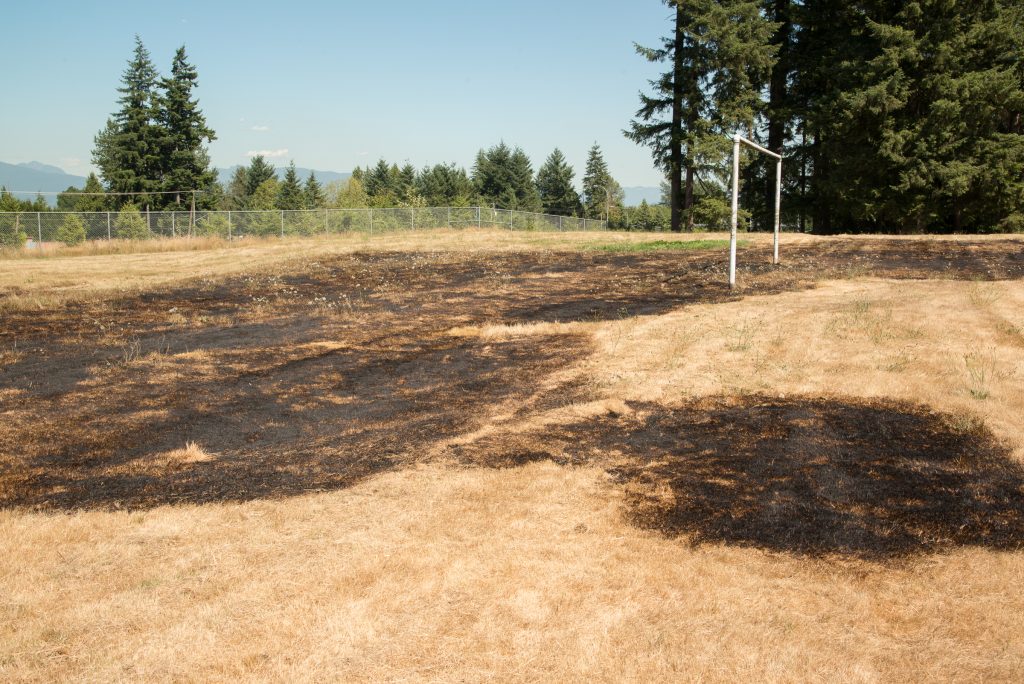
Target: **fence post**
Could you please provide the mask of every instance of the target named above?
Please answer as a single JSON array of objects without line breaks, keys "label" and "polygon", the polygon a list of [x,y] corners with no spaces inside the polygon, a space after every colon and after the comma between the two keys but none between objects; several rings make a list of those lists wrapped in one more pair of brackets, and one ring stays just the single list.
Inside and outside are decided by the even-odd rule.
[{"label": "fence post", "polygon": [[37,232],[38,242],[42,245],[41,230],[41,212],[37,212]]},{"label": "fence post", "polygon": [[411,215],[411,230],[415,231],[415,207],[410,207]]},{"label": "fence post", "polygon": [[228,239],[230,240],[232,237],[232,214],[231,210],[227,210],[228,233]]},{"label": "fence post", "polygon": [[280,237],[283,238],[284,236],[284,210],[281,210],[280,215]]},{"label": "fence post", "polygon": [[106,212],[107,234],[108,240],[112,239],[111,230],[111,219],[110,212],[108,211]]},{"label": "fence post", "polygon": [[329,224],[328,213],[329,209],[325,208],[324,213],[324,221],[325,235],[329,233]]},{"label": "fence post", "polygon": [[477,218],[476,216],[477,220],[476,222],[477,224],[477,228],[480,229],[481,227],[481,209],[479,206],[476,208]]},{"label": "fence post", "polygon": [[173,211],[171,212],[172,216],[172,237],[176,237],[176,213],[177,212]]}]

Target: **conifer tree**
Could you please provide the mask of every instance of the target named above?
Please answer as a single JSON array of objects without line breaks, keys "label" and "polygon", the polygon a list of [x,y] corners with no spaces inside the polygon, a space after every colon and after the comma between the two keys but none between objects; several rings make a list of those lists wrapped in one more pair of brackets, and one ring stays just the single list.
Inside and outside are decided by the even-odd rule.
[{"label": "conifer tree", "polygon": [[600,148],[596,141],[589,152],[583,182],[583,200],[585,204],[585,217],[597,219],[603,217],[607,213],[610,200],[612,179]]},{"label": "conifer tree", "polygon": [[569,216],[582,214],[582,207],[579,195],[573,186],[574,172],[561,151],[556,148],[537,172],[536,186],[541,204],[545,213]]},{"label": "conifer tree", "polygon": [[308,209],[318,209],[326,206],[326,198],[322,187],[316,177],[314,172],[311,171],[305,183],[304,190],[304,206]]},{"label": "conifer tree", "polygon": [[262,185],[267,181],[272,179],[276,179],[276,169],[266,161],[263,155],[256,155],[252,159],[248,168],[245,173],[246,193],[246,198],[251,198]]},{"label": "conifer tree", "polygon": [[246,208],[248,196],[248,171],[246,167],[238,165],[235,169],[229,182],[226,193],[223,199],[223,208],[230,210],[242,210]]},{"label": "conifer tree", "polygon": [[57,241],[61,242],[67,246],[74,246],[83,243],[86,239],[86,231],[83,221],[77,213],[67,213],[64,216],[55,236]]},{"label": "conifer tree", "polygon": [[145,219],[144,219],[136,205],[132,203],[127,203],[122,206],[115,221],[114,230],[114,234],[117,238],[124,239],[144,239],[150,237],[150,231]]},{"label": "conifer tree", "polygon": [[372,198],[384,196],[392,191],[390,167],[384,159],[380,159],[372,169],[368,168],[365,174],[364,184],[364,188],[368,196]]},{"label": "conifer tree", "polygon": [[411,163],[406,163],[400,170],[398,175],[396,193],[401,201],[409,201],[416,192],[415,184],[416,176],[416,171],[414,167]]},{"label": "conifer tree", "polygon": [[426,168],[416,177],[416,191],[421,196],[432,206],[468,206],[475,196],[475,190],[472,182],[464,169],[458,167],[454,164],[438,164],[432,167]]},{"label": "conifer tree", "polygon": [[299,180],[294,161],[292,161],[289,165],[285,173],[283,180],[279,185],[276,208],[283,210],[296,210],[304,208],[305,198],[302,186]]},{"label": "conifer tree", "polygon": [[[122,84],[118,91],[120,108],[108,121],[106,126],[95,138],[93,161],[100,170],[109,190],[119,193],[132,193],[139,201],[152,202],[153,198],[145,194],[160,189],[162,167],[161,153],[163,135],[157,122],[157,72],[140,38],[136,36],[136,44],[134,54],[122,76]],[[122,196],[114,201],[119,204],[127,201]]]},{"label": "conifer tree", "polygon": [[[188,62],[184,46],[176,51],[172,64],[170,77],[162,79],[160,84],[163,91],[158,100],[158,113],[157,120],[163,138],[161,152],[161,169],[162,191],[198,190],[207,191],[196,195],[196,204],[202,208],[212,208],[214,194],[210,192],[217,183],[216,171],[210,167],[210,160],[204,145],[216,139],[214,131],[207,126],[206,120],[193,96],[198,76],[196,69]],[[181,197],[165,195],[165,203],[181,201]]]},{"label": "conifer tree", "polygon": [[760,90],[768,78],[776,50],[770,41],[777,26],[764,18],[758,2],[751,0],[664,0],[674,13],[673,30],[657,49],[636,45],[637,52],[650,62],[666,62],[671,66],[660,78],[651,81],[653,94],[640,94],[641,106],[625,135],[632,140],[651,148],[655,163],[668,174],[672,200],[672,230],[681,231],[685,211],[687,224],[692,227],[695,177],[706,167],[722,166],[728,150],[724,135],[738,130],[751,131],[760,105]]}]

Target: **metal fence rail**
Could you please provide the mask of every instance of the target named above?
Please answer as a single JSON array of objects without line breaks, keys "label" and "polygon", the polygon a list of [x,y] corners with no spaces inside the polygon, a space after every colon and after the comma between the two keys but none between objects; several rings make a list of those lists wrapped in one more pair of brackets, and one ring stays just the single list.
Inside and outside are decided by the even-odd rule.
[{"label": "metal fence rail", "polygon": [[233,239],[251,236],[302,236],[361,232],[366,234],[446,228],[493,228],[514,231],[600,231],[608,229],[607,221],[483,207],[406,207],[402,208],[336,208],[306,210],[141,212],[144,231],[129,234],[119,223],[119,212],[0,212],[0,236],[24,234],[28,240],[41,243],[60,241],[60,228],[72,216],[76,216],[84,227],[87,240],[106,240],[123,238],[142,239],[213,236]]}]

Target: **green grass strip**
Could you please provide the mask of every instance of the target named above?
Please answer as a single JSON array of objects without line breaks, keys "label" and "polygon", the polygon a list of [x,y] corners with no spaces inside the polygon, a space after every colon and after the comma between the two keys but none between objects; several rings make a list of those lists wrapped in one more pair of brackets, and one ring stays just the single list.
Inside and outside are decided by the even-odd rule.
[{"label": "green grass strip", "polygon": [[[670,241],[662,240],[630,243],[626,242],[592,245],[587,246],[587,249],[610,252],[641,252],[667,250],[708,250],[729,248],[729,240],[716,240],[706,239],[702,240]],[[738,241],[738,246],[745,246],[748,241]]]}]

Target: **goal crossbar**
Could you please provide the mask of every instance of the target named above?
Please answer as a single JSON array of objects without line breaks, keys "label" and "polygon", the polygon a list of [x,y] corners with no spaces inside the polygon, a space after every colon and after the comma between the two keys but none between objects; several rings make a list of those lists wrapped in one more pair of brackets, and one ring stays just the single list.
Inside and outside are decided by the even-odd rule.
[{"label": "goal crossbar", "polygon": [[782,156],[756,143],[736,134],[733,139],[733,161],[732,206],[730,248],[729,285],[735,288],[736,274],[739,195],[740,153],[743,144],[776,160],[776,176],[774,226],[774,245],[773,264],[779,264],[779,240],[781,216],[781,196]]}]

